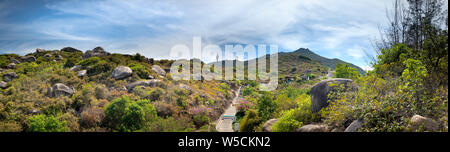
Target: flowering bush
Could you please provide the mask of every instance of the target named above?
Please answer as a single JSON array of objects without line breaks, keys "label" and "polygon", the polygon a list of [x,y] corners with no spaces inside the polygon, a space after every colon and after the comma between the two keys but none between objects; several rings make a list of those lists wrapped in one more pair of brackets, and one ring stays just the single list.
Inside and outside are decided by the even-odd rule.
[{"label": "flowering bush", "polygon": [[193,107],[189,109],[189,113],[192,115],[202,115],[200,114],[210,115],[210,113],[212,110],[213,109],[202,105],[201,106]]},{"label": "flowering bush", "polygon": [[245,98],[241,98],[241,100],[240,98],[237,104],[237,108],[238,112],[244,112],[245,114],[245,110],[246,111],[251,107],[251,103],[246,99]]}]

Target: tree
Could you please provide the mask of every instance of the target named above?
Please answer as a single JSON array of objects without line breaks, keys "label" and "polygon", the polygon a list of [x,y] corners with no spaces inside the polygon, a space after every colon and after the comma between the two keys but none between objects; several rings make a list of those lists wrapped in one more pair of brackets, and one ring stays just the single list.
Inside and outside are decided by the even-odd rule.
[{"label": "tree", "polygon": [[359,77],[360,77],[360,73],[354,68],[350,67],[350,65],[348,64],[343,64],[339,63],[336,65],[335,72],[335,77],[338,78],[344,78],[355,79]]}]

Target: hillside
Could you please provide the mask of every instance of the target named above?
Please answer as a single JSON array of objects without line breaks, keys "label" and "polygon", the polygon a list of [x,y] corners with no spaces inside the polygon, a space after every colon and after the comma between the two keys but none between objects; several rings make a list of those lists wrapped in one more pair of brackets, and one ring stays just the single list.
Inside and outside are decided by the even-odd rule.
[{"label": "hillside", "polygon": [[173,61],[167,60],[155,60],[140,55],[114,54],[108,52],[99,47],[83,52],[73,48],[67,47],[60,50],[48,50],[38,49],[33,53],[22,56],[11,54],[0,55],[1,60],[0,71],[0,132],[9,131],[36,131],[40,132],[69,131],[73,132],[98,131],[148,131],[152,132],[210,131],[210,122],[216,120],[233,99],[235,87],[232,82],[212,81],[173,81],[167,70]]},{"label": "hillside", "polygon": [[305,56],[313,60],[318,61],[323,65],[324,65],[332,69],[335,69],[337,63],[345,64],[349,64],[351,68],[352,67],[356,69],[362,74],[363,74],[367,73],[361,68],[353,64],[349,63],[346,62],[339,59],[333,58],[335,59],[329,59],[321,56],[313,52],[306,48],[301,48],[293,52],[290,52],[290,54],[296,54],[300,55]]},{"label": "hillside", "polygon": [[[321,56],[307,49],[300,48],[296,51],[292,52],[280,52],[278,58],[278,70],[280,78],[289,77],[300,77],[309,74],[313,74],[317,76],[324,76],[328,73],[329,69],[335,69],[337,63],[348,64],[352,67],[358,70],[362,75],[366,72],[359,67],[353,64],[343,61],[339,59],[329,59]],[[243,62],[247,70],[247,65],[253,65],[260,59],[264,57],[268,58],[268,56],[262,56],[258,58],[245,61],[236,61],[239,62]],[[266,60],[267,64],[270,61]],[[213,62],[209,64],[214,64]],[[257,67],[252,67],[255,69]]]}]

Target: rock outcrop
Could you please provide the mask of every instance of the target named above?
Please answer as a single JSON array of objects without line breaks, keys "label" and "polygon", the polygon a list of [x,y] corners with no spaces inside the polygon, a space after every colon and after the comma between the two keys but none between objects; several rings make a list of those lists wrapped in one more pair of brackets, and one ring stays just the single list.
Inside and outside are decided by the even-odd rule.
[{"label": "rock outcrop", "polygon": [[18,64],[22,63],[20,61],[14,58],[12,58],[10,59],[12,63]]},{"label": "rock outcrop", "polygon": [[132,75],[132,71],[131,68],[124,66],[120,66],[116,67],[114,71],[112,73],[112,77],[117,80],[124,79],[131,76]]},{"label": "rock outcrop", "polygon": [[345,90],[349,90],[354,87],[352,86],[352,82],[354,82],[350,79],[346,79],[336,78],[337,79],[332,79],[324,80],[316,84],[312,87],[310,92],[311,94],[311,108],[312,112],[317,112],[328,105],[329,103],[328,98],[328,94],[333,90],[335,86],[329,86],[332,84],[344,84]]},{"label": "rock outcrop", "polygon": [[82,70],[77,73],[78,77],[82,77],[86,76],[87,72],[87,70]]},{"label": "rock outcrop", "polygon": [[72,89],[65,85],[61,83],[56,83],[58,84],[53,85],[51,89],[50,88],[51,95],[52,97],[65,96],[72,96],[74,93],[73,89]]},{"label": "rock outcrop", "polygon": [[266,122],[264,124],[262,128],[262,131],[265,132],[272,132],[272,127],[277,121],[277,119],[271,119]]},{"label": "rock outcrop", "polygon": [[13,69],[17,66],[16,65],[15,63],[11,63],[7,65],[7,68],[9,69]]},{"label": "rock outcrop", "polygon": [[3,89],[7,88],[7,83],[3,81],[0,81],[0,88]]},{"label": "rock outcrop", "polygon": [[344,132],[360,132],[358,131],[362,128],[363,122],[363,121],[358,119],[359,120],[355,120],[346,128]]},{"label": "rock outcrop", "polygon": [[83,52],[79,50],[71,47],[64,47],[66,48],[62,48],[61,51],[66,52]]},{"label": "rock outcrop", "polygon": [[37,48],[35,53],[42,53],[46,52],[46,50],[39,48]]},{"label": "rock outcrop", "polygon": [[296,132],[329,132],[329,127],[325,125],[321,124],[310,124],[308,125],[302,126],[302,127],[296,130]]},{"label": "rock outcrop", "polygon": [[166,76],[166,72],[161,67],[157,65],[153,65],[152,68],[153,71],[162,77],[165,77]]},{"label": "rock outcrop", "polygon": [[152,87],[161,86],[161,80],[153,79],[152,80],[140,81],[138,81],[128,84],[126,87],[129,92],[131,92],[135,87],[140,86]]},{"label": "rock outcrop", "polygon": [[82,56],[83,58],[87,58],[97,56],[105,56],[110,55],[110,53],[105,51],[104,50],[102,47],[98,47],[94,48],[91,52],[91,50],[86,51]]},{"label": "rock outcrop", "polygon": [[30,56],[24,56],[20,58],[21,62],[35,62],[36,60],[37,59],[33,56],[29,55]]},{"label": "rock outcrop", "polygon": [[418,131],[435,132],[439,130],[439,124],[431,119],[429,118],[424,117],[419,115],[414,115],[410,120],[408,128],[407,126],[407,131],[411,131],[413,132]]},{"label": "rock outcrop", "polygon": [[13,79],[18,78],[18,75],[14,72],[8,72],[10,73],[5,73],[3,76],[3,81],[8,82],[12,81]]},{"label": "rock outcrop", "polygon": [[78,71],[82,69],[82,66],[80,65],[76,65],[72,67],[69,69],[72,71]]}]

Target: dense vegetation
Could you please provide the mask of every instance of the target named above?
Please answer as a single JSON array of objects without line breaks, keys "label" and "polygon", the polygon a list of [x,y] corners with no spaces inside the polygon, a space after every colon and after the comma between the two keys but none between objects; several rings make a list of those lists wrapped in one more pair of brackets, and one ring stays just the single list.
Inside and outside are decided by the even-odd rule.
[{"label": "dense vegetation", "polygon": [[[336,63],[334,77],[352,79],[357,88],[353,91],[347,91],[341,86],[329,94],[328,98],[332,104],[316,113],[312,113],[310,109],[311,99],[309,93],[310,86],[320,80],[304,81],[295,81],[282,84],[273,94],[261,92],[257,92],[249,85],[244,91],[244,98],[253,105],[240,122],[240,131],[260,131],[264,124],[269,119],[274,118],[278,120],[272,127],[272,131],[279,132],[286,132],[295,131],[305,125],[310,124],[323,124],[328,126],[328,131],[343,131],[355,120],[361,120],[362,126],[358,131],[376,132],[421,131],[448,131],[448,18],[447,9],[443,7],[443,1],[433,1],[409,0],[407,6],[396,0],[393,12],[395,17],[390,19],[390,26],[383,32],[382,39],[376,43],[378,54],[373,59],[372,65],[375,69],[362,76],[352,65]],[[424,116],[437,124],[435,128],[427,128],[427,126],[413,127],[411,118],[416,115]],[[269,105],[273,110],[267,110],[262,104]]]},{"label": "dense vegetation", "polygon": [[[12,65],[13,61],[20,60],[20,56],[12,54],[0,55],[0,81],[7,81],[4,87],[0,88],[0,131],[60,132],[69,131],[119,131],[123,132],[142,131],[176,132],[181,131],[215,131],[214,121],[218,119],[233,98],[235,89],[242,87],[237,107],[236,122],[240,124],[238,130],[242,132],[263,131],[266,122],[276,119],[272,127],[273,132],[290,132],[311,124],[327,125],[327,131],[343,131],[353,122],[357,120],[363,122],[358,131],[377,132],[406,131],[448,131],[448,13],[441,0],[428,1],[418,0],[408,0],[408,6],[396,0],[388,28],[383,31],[382,37],[376,44],[377,55],[372,57],[373,70],[366,73],[354,65],[335,59],[326,59],[306,49],[300,49],[294,52],[279,54],[280,80],[277,90],[270,92],[259,91],[259,81],[173,81],[170,74],[163,75],[152,69],[156,64],[166,70],[174,61],[166,60],[152,61],[138,54],[134,55],[110,54],[87,56],[80,51],[69,51],[65,49],[50,51],[39,51],[26,55],[35,57],[35,61],[25,61]],[[328,94],[329,105],[318,112],[312,112],[311,88],[320,81],[328,78],[323,76],[331,69],[335,69],[334,78],[351,79],[355,89],[349,90],[343,85],[334,85],[335,89]],[[418,115],[428,118],[437,124],[437,128],[411,128],[411,117]],[[132,75],[124,79],[116,79],[112,77],[113,71],[119,66],[128,66],[132,71]],[[56,84],[63,84],[74,91],[69,95],[60,95],[54,92]],[[130,84],[147,80],[156,80],[153,85],[130,88]],[[12,71],[16,74],[11,81],[5,79]],[[79,70],[86,70],[86,75],[79,75]]]},{"label": "dense vegetation", "polygon": [[[49,51],[37,51],[25,56],[34,56],[36,61],[23,61],[12,68],[7,67],[14,60],[21,60],[19,55],[0,55],[1,60],[0,81],[4,80],[3,76],[14,71],[18,76],[8,82],[5,88],[0,88],[0,131],[37,131],[42,132],[81,131],[215,131],[215,127],[209,125],[218,118],[233,96],[233,88],[223,82],[215,81],[172,81],[170,75],[161,76],[152,69],[152,65],[158,65],[164,69],[168,67],[174,61],[166,60],[152,61],[140,55],[107,54],[87,57],[83,57],[86,53],[79,51],[69,51],[64,49]],[[123,79],[113,79],[112,74],[117,66],[126,66],[133,70],[131,77]],[[53,91],[55,84],[63,84],[74,90],[72,95],[56,95]],[[150,79],[159,80],[155,86],[140,86],[128,90],[127,85],[134,82],[150,80]],[[86,75],[77,75],[80,70],[86,70]]]}]

